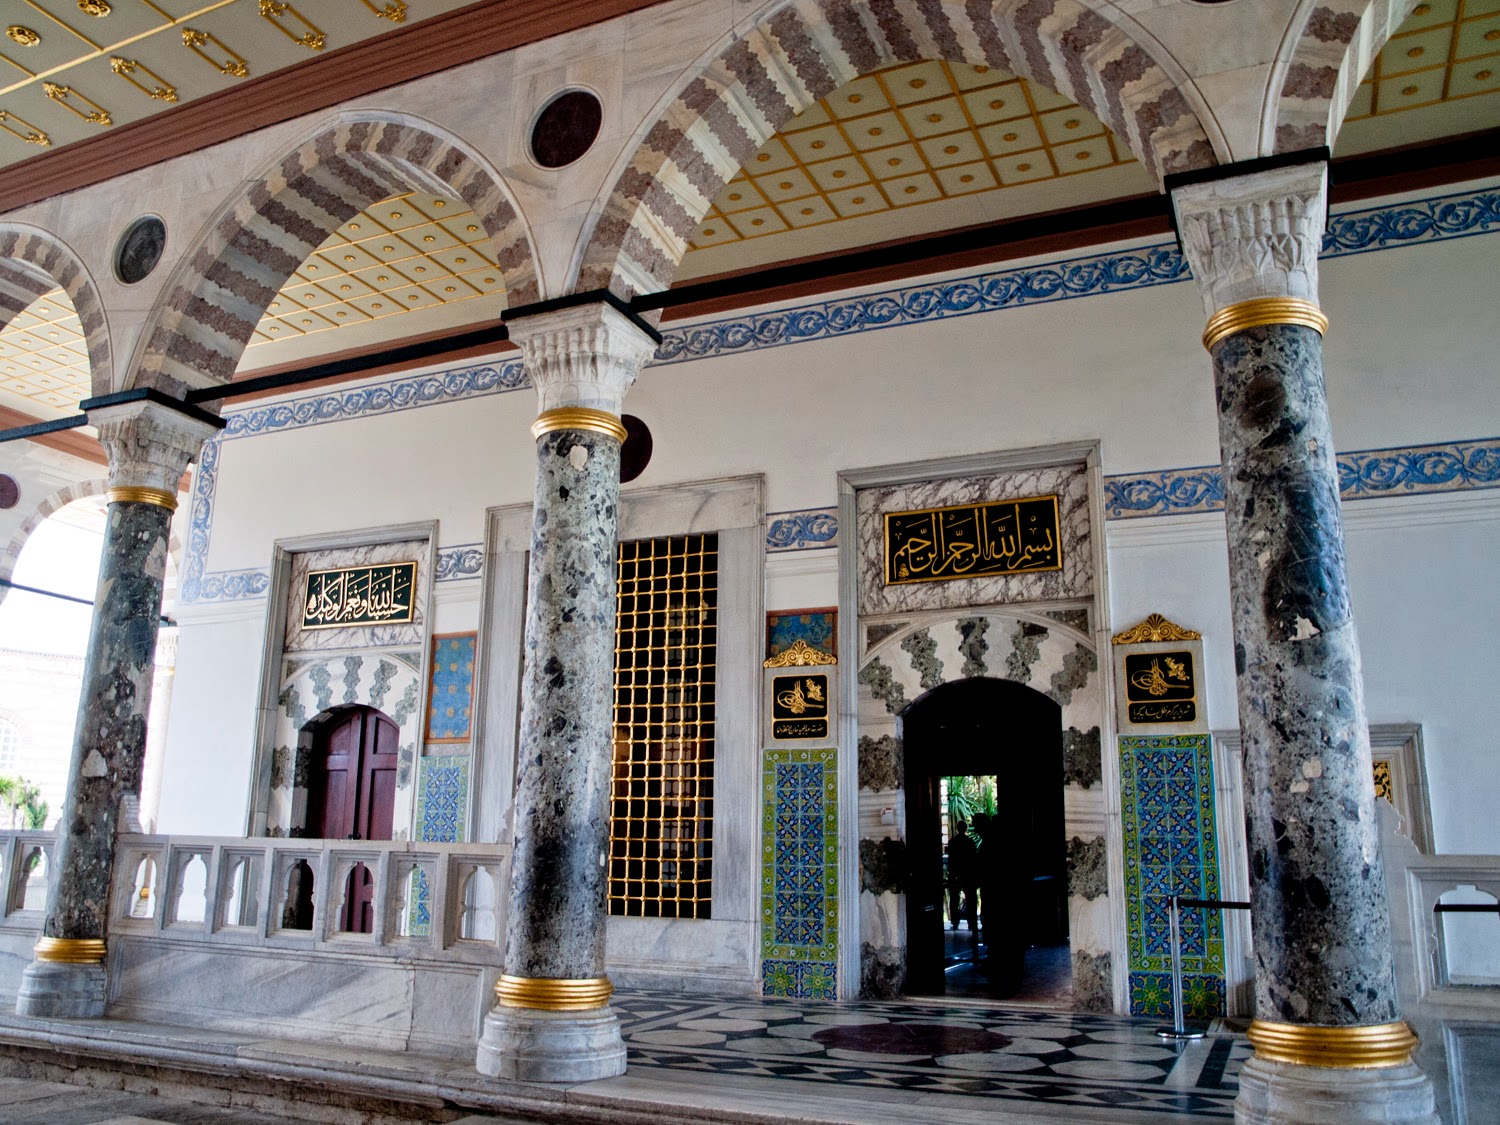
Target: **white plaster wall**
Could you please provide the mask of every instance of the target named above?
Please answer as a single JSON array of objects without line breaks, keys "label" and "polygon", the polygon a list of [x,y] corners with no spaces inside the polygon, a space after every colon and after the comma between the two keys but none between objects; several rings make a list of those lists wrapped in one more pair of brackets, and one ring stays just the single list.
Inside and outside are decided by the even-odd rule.
[{"label": "white plaster wall", "polygon": [[[1185,283],[990,313],[646,370],[626,403],[653,428],[656,455],[638,487],[764,472],[768,512],[834,505],[838,471],[887,463],[1098,438],[1105,474],[1213,464],[1218,460],[1211,373],[1201,345],[1202,308],[1193,285]],[[439,548],[481,541],[485,508],[532,498],[534,393],[522,391],[224,443],[208,569],[266,568],[276,538],[436,517]],[[1422,516],[1443,498],[1356,501],[1351,512],[1391,504],[1390,527],[1350,521],[1351,578],[1365,648],[1371,719],[1424,724],[1439,849],[1500,852],[1500,784],[1490,767],[1500,712],[1486,671],[1495,666],[1496,596],[1491,578],[1498,523],[1488,508],[1462,523]],[[1500,239],[1482,236],[1326,261],[1322,287],[1332,323],[1326,349],[1327,378],[1339,448],[1352,450],[1500,435],[1500,335],[1490,283]],[[242,818],[261,618],[208,621],[186,606],[162,824],[173,831],[218,831]],[[1221,517],[1113,521],[1108,526],[1110,624],[1121,628],[1156,610],[1208,634],[1209,723],[1217,729],[1236,726]],[[773,555],[767,566],[767,606],[784,609],[835,602],[833,552]],[[448,632],[477,625],[478,601],[458,593],[467,583],[438,584],[440,627]],[[184,778],[212,766],[213,780]]]},{"label": "white plaster wall", "polygon": [[177,666],[166,747],[157,831],[164,834],[207,835],[243,835],[245,828],[255,733],[255,714],[265,626],[264,600],[180,620]]}]

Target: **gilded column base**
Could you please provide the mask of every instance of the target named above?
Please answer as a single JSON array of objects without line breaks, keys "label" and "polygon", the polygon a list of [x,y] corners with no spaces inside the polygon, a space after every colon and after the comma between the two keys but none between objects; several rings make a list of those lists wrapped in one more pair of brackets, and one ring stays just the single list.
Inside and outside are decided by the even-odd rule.
[{"label": "gilded column base", "polygon": [[575,1011],[605,1008],[614,989],[611,983],[606,977],[573,979],[557,978],[525,978],[506,974],[499,977],[494,990],[497,1003],[504,1007],[520,1008],[544,1011]]},{"label": "gilded column base", "polygon": [[1268,1061],[1324,1068],[1382,1068],[1408,1064],[1419,1041],[1407,1023],[1400,1021],[1376,1025],[1334,1027],[1291,1024],[1254,1020],[1248,1031],[1248,1037],[1256,1050],[1256,1057]]}]

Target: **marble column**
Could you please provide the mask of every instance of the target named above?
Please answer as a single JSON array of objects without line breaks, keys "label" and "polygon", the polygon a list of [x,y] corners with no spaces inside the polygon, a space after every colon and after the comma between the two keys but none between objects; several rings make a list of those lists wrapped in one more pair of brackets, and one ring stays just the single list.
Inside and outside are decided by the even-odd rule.
[{"label": "marble column", "polygon": [[105,955],[115,838],[125,801],[139,797],[170,524],[183,471],[218,425],[198,411],[182,412],[155,402],[134,402],[88,412],[110,459],[106,527],[68,784],[51,860],[49,893],[42,935],[19,988],[16,1011],[22,1016],[96,1017],[104,1014],[106,991]]},{"label": "marble column", "polygon": [[1209,315],[1203,341],[1213,360],[1223,473],[1250,866],[1257,1013],[1249,1034],[1257,1052],[1242,1073],[1235,1119],[1244,1122],[1436,1122],[1431,1084],[1411,1060],[1416,1039],[1399,1016],[1358,648],[1348,590],[1337,471],[1322,370],[1324,318],[1318,306],[1318,258],[1326,208],[1326,164],[1317,162],[1200,182],[1172,192],[1182,241]]},{"label": "marble column", "polygon": [[573,1083],[618,1075],[625,1070],[625,1052],[605,970],[616,585],[617,513],[623,396],[656,344],[640,325],[610,305],[597,304],[508,319],[511,339],[520,345],[542,409],[534,428],[538,461],[529,575],[512,874],[507,922],[505,968],[478,1047],[476,1065],[484,1074],[524,1081]]}]

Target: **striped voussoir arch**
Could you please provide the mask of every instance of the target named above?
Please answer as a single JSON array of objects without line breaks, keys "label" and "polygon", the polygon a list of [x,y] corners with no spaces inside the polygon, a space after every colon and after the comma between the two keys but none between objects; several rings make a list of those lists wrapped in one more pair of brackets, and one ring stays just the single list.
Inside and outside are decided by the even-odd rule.
[{"label": "striped voussoir arch", "polygon": [[1305,0],[1306,21],[1295,41],[1275,109],[1272,153],[1280,153],[1333,145],[1345,113],[1359,86],[1391,34],[1402,24],[1420,0]]},{"label": "striped voussoir arch", "polygon": [[[108,484],[106,478],[94,478],[67,485],[48,496],[38,504],[19,526],[0,558],[0,577],[8,581],[12,576],[22,551],[30,537],[45,519],[72,502],[87,497],[103,495],[107,490]],[[9,592],[9,586],[0,586],[0,602]]]},{"label": "striped voussoir arch", "polygon": [[583,256],[577,288],[610,287],[623,296],[666,288],[700,220],[721,188],[762,144],[798,114],[852,79],[895,63],[940,59],[1007,70],[1072,98],[1098,116],[1157,176],[1212,165],[1216,157],[1200,120],[1163,67],[1107,17],[1079,0],[793,0],[775,7],[694,76],[649,131],[611,191]]},{"label": "striped voussoir arch", "polygon": [[[859,670],[858,770],[861,808],[904,807],[904,757],[900,718],[913,702],[947,683],[977,677],[1007,680],[1030,688],[1052,699],[1061,710],[1069,914],[1075,1007],[1109,1011],[1113,1006],[1110,911],[1107,884],[1106,804],[1102,778],[1101,727],[1104,700],[1097,653],[1089,636],[1043,616],[1022,611],[976,610],[905,626],[868,652]],[[868,995],[897,995],[905,963],[901,916],[905,907],[899,885],[882,881],[885,873],[905,870],[904,842],[898,829],[870,816],[860,816],[861,890],[874,897],[863,901],[860,922],[862,992]],[[1024,799],[1024,795],[1007,794],[1001,773],[1001,801]]]},{"label": "striped voussoir arch", "polygon": [[42,295],[60,288],[66,293],[80,319],[89,357],[92,394],[104,394],[111,390],[111,350],[102,301],[93,282],[78,257],[58,239],[36,228],[0,222],[0,327],[4,326]]},{"label": "striped voussoir arch", "polygon": [[185,388],[229,382],[257,322],[280,287],[326,238],[361,210],[389,196],[416,190],[456,196],[472,209],[490,238],[510,304],[534,301],[540,296],[532,248],[522,220],[492,173],[453,143],[415,125],[382,119],[345,121],[332,126],[284,158],[270,174],[255,182],[219,221],[189,259],[159,306],[135,380],[176,394]]}]

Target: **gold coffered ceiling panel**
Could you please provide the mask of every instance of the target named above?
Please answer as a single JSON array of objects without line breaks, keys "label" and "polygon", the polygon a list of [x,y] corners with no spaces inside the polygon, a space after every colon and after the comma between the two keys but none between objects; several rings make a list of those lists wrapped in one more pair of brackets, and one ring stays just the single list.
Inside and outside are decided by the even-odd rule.
[{"label": "gold coffered ceiling panel", "polygon": [[497,318],[503,306],[503,285],[488,236],[475,215],[457,200],[424,193],[410,193],[379,202],[356,216],[327,239],[278,293],[255,330],[245,364],[257,367],[276,360],[258,351],[294,352],[299,356],[343,347],[344,340],[316,342],[295,349],[284,346],[291,340],[335,328],[365,325],[383,318],[412,314],[378,333],[382,341],[418,334],[428,327],[446,326],[451,317],[438,318],[439,311],[457,302],[488,296],[493,308],[477,308],[465,318],[470,322]]},{"label": "gold coffered ceiling panel", "polygon": [[1500,0],[1424,0],[1385,45],[1357,92],[1347,114],[1337,147],[1339,152],[1363,151],[1500,126]]},{"label": "gold coffered ceiling panel", "polygon": [[[902,211],[900,234],[963,224],[935,220],[941,205],[973,197],[965,212],[970,223],[1006,210],[1001,198],[1013,190],[1113,170],[1100,197],[1154,190],[1154,182],[1097,118],[1071,101],[1001,70],[935,61],[893,66],[847,83],[793,120],[781,133],[770,139],[717,196],[690,243],[702,260],[718,247]],[[1026,210],[1048,210],[1028,191]],[[817,249],[838,236],[816,232]]]},{"label": "gold coffered ceiling panel", "polygon": [[0,167],[66,145],[340,48],[473,3],[469,0],[3,0],[4,36],[0,36]]},{"label": "gold coffered ceiling panel", "polygon": [[66,294],[60,288],[37,299],[0,331],[0,403],[44,420],[74,415],[81,400],[90,396],[90,382],[87,349],[80,320]]}]

